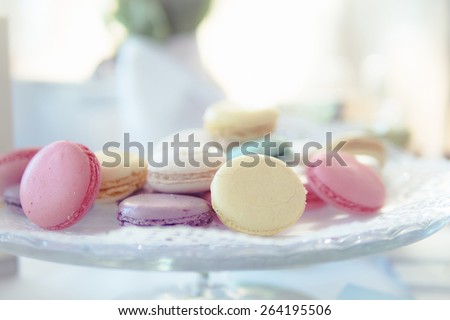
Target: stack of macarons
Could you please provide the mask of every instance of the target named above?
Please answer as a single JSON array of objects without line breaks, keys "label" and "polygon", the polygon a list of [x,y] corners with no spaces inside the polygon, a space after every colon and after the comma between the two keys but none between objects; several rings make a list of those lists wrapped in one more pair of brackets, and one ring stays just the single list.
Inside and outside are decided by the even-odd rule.
[{"label": "stack of macarons", "polygon": [[318,165],[305,168],[306,172],[306,179],[300,176],[279,159],[263,155],[257,155],[256,159],[245,155],[233,158],[230,164],[222,166],[214,177],[211,188],[212,205],[219,218],[226,226],[237,231],[257,235],[271,235],[282,231],[297,222],[305,210],[312,210],[324,207],[328,204],[350,214],[359,215],[375,214],[381,209],[385,202],[386,193],[383,181],[377,172],[371,168],[359,162],[353,155],[345,153],[339,154],[345,164],[340,163],[334,158],[327,159],[327,153],[318,153],[313,160]]},{"label": "stack of macarons", "polygon": [[[202,145],[212,140],[204,130],[198,129],[180,131],[163,139],[153,148],[151,162],[148,158],[148,171],[147,186],[145,190],[139,190],[132,196],[126,198],[119,203],[118,214],[118,221],[123,226],[133,225],[138,226],[171,226],[176,225],[199,226],[206,226],[212,222],[215,214],[209,201],[202,197],[210,188],[211,182],[220,165],[224,162],[223,156],[209,158],[214,164],[205,164]],[[171,144],[175,139],[186,142],[191,134],[193,140],[201,145],[192,153],[186,148],[174,149]],[[222,148],[217,146],[213,148]]]},{"label": "stack of macarons", "polygon": [[[74,225],[88,213],[95,203],[118,203],[115,217],[121,226],[207,226],[216,216],[227,228],[252,235],[274,235],[295,224],[306,210],[313,210],[329,204],[352,214],[371,214],[379,211],[385,200],[385,191],[382,179],[376,171],[357,160],[357,153],[372,154],[383,149],[372,140],[367,150],[363,140],[356,140],[340,155],[346,165],[339,163],[332,157],[330,162],[326,153],[316,153],[314,160],[318,161],[318,165],[305,168],[301,176],[286,165],[282,158],[288,153],[267,150],[261,147],[262,138],[276,129],[278,114],[277,108],[250,109],[242,108],[228,102],[220,102],[207,109],[204,118],[204,128],[181,131],[162,140],[154,149],[152,161],[136,155],[111,150],[94,153],[82,144],[66,141],[58,141],[39,149],[35,148],[18,150],[0,158],[0,192],[6,205],[14,212],[25,215],[39,227],[50,230],[60,230]],[[185,142],[190,140],[198,143],[194,151],[182,147],[175,152],[171,144],[175,138]],[[234,142],[254,142],[249,155],[237,149],[227,149]],[[278,139],[274,145],[281,145],[283,141]],[[383,164],[385,158],[381,155],[379,159]]]},{"label": "stack of macarons", "polygon": [[[84,145],[68,141],[59,141],[50,144],[40,149],[34,148],[16,150],[0,158],[0,191],[3,196],[3,201],[10,210],[18,214],[23,214],[30,220],[41,228],[51,230],[60,230],[70,227],[82,219],[90,210],[95,202],[112,202],[123,199],[139,190],[145,190],[144,186],[147,180],[147,165],[137,157],[133,155],[126,157],[123,153],[115,152],[117,163],[113,163],[109,166],[103,153],[99,152],[95,154]],[[129,163],[123,163],[126,158]]]},{"label": "stack of macarons", "polygon": [[[153,165],[149,165],[149,185],[156,194],[139,195],[123,200],[119,206],[119,220],[122,225],[132,224],[137,225],[172,225],[177,224],[200,225],[207,225],[213,220],[214,211],[211,207],[212,190],[211,185],[216,178],[218,170],[225,166],[227,158],[239,157],[236,149],[227,155],[226,149],[230,143],[251,141],[260,139],[265,135],[275,130],[279,111],[275,108],[251,109],[243,108],[229,102],[220,102],[207,109],[204,118],[204,128],[186,130],[173,134],[159,142],[154,153]],[[176,140],[185,142],[189,141],[189,136],[193,142],[198,143],[197,147],[192,151],[187,148],[181,148],[175,151],[169,146]],[[171,219],[155,218],[155,212],[164,212],[177,209],[176,213],[165,214]],[[177,202],[184,203],[185,209],[180,211]],[[293,216],[299,217],[303,211],[298,209]],[[167,163],[163,166],[159,165],[167,155]],[[253,153],[265,153],[260,148]],[[274,232],[265,230],[262,234],[269,234]],[[205,153],[216,155],[205,157]]]}]

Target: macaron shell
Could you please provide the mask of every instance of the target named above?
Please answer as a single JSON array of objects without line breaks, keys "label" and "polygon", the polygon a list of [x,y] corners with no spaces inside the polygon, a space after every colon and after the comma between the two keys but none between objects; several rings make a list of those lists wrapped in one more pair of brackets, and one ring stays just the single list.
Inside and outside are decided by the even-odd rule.
[{"label": "macaron shell", "polygon": [[311,187],[309,183],[305,183],[307,184],[304,184],[305,190],[307,191],[306,200],[306,209],[304,210],[313,210],[321,208],[327,205],[327,203],[319,197],[315,191]]},{"label": "macaron shell", "polygon": [[275,122],[271,122],[264,124],[260,125],[246,126],[240,126],[218,127],[214,127],[211,125],[206,125],[208,130],[214,137],[218,137],[229,140],[234,141],[245,141],[258,138],[263,136],[275,130],[276,124]]},{"label": "macaron shell", "polygon": [[126,153],[120,150],[109,150],[109,152],[114,153],[113,156],[106,155],[103,151],[96,152],[95,154],[100,164],[101,176],[101,185],[97,200],[103,203],[108,202],[112,202],[123,199],[143,187],[147,180],[148,169],[147,168],[147,162],[136,154]]},{"label": "macaron shell", "polygon": [[96,152],[95,154],[100,164],[101,168],[102,184],[127,178],[134,174],[137,175],[147,175],[147,162],[136,154],[126,154],[121,151],[114,151],[116,157],[120,157],[120,162],[115,163],[117,159],[104,154],[103,152]]},{"label": "macaron shell", "polygon": [[214,137],[219,137],[225,139],[236,139],[241,141],[260,137],[274,130],[280,113],[276,107],[260,108],[246,108],[235,104],[229,101],[220,101],[207,109],[204,115],[204,126],[210,135]]},{"label": "macaron shell", "polygon": [[262,125],[276,121],[279,115],[279,111],[276,107],[256,108],[246,108],[229,101],[221,101],[214,104],[207,109],[204,115],[204,122],[213,126],[227,126],[246,127]]},{"label": "macaron shell", "polygon": [[90,209],[98,193],[100,185],[100,170],[98,161],[94,154],[84,146],[64,141],[58,141],[44,148],[37,154],[29,164],[24,174],[21,185],[20,194],[22,205],[24,212],[31,221],[44,229],[55,230],[66,228],[79,221]]},{"label": "macaron shell", "polygon": [[[218,149],[218,155],[207,157],[211,164],[207,164],[202,150],[196,148],[192,154],[189,154],[186,149],[181,148],[179,153],[175,156],[185,165],[181,166],[175,159],[174,149],[170,149],[168,153],[158,152],[154,154],[153,161],[158,164],[166,162],[166,165],[158,166],[150,164],[149,169],[148,182],[152,189],[159,192],[168,193],[178,193],[182,194],[187,193],[195,193],[208,191],[212,180],[219,167],[226,159]],[[191,163],[190,159],[198,163]]]},{"label": "macaron shell", "polygon": [[103,202],[112,202],[123,199],[128,196],[140,189],[146,184],[147,180],[147,171],[143,172],[134,172],[128,177],[123,178],[113,181],[102,181],[99,193],[96,201]]},{"label": "macaron shell", "polygon": [[231,161],[231,165],[223,165],[215,176],[211,186],[212,205],[220,220],[228,227],[241,232],[257,235],[270,235],[275,234],[296,223],[303,213],[305,208],[306,193],[298,176],[280,160],[270,157],[274,165],[270,167],[264,160],[269,157],[260,155],[258,164],[251,167],[245,167],[241,164],[253,162],[253,157],[243,156],[235,158]]},{"label": "macaron shell", "polygon": [[17,150],[7,154],[0,157],[0,194],[4,194],[3,193],[7,187],[15,184],[20,182],[23,174],[27,166],[30,161],[39,150],[39,148],[31,148],[27,149],[23,149]]},{"label": "macaron shell", "polygon": [[144,194],[131,197],[126,199],[120,203],[119,208],[118,220],[122,225],[127,224],[131,224],[143,226],[170,225],[175,225],[179,224],[188,225],[204,225],[209,224],[212,220],[213,212],[208,202],[203,199],[193,196],[169,194]]},{"label": "macaron shell", "polygon": [[351,154],[339,153],[347,166],[340,165],[335,159],[327,166],[325,154],[319,154],[312,161],[318,160],[322,161],[321,165],[314,167],[308,167],[306,173],[310,187],[325,201],[329,204],[348,212],[359,214],[369,214],[377,212],[384,204],[386,191],[382,180],[378,174],[370,168],[360,163]]}]

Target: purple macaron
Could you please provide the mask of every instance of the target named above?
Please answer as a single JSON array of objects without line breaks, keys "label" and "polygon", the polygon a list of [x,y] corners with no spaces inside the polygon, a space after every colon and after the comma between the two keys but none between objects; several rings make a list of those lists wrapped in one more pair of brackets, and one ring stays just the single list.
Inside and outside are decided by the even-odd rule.
[{"label": "purple macaron", "polygon": [[4,193],[3,194],[3,198],[4,202],[9,210],[16,213],[20,214],[24,214],[20,200],[20,184],[15,184],[5,189]]},{"label": "purple macaron", "polygon": [[119,205],[118,220],[121,225],[152,226],[170,226],[177,225],[204,226],[210,224],[213,218],[214,213],[210,205],[206,200],[192,196],[169,194],[141,194],[123,200]]}]

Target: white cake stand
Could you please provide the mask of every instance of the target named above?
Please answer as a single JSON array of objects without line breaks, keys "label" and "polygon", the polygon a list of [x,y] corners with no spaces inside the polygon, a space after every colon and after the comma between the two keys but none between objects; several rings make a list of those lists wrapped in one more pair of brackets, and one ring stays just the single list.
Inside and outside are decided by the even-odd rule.
[{"label": "white cake stand", "polygon": [[114,268],[166,271],[196,271],[202,276],[198,289],[193,291],[191,296],[206,297],[220,297],[287,298],[290,294],[267,289],[246,290],[241,288],[232,292],[225,286],[214,286],[209,282],[210,272],[219,271],[292,268],[304,265],[351,258],[389,250],[413,243],[429,236],[450,222],[450,164],[445,161],[429,161],[419,160],[390,149],[390,161],[383,172],[388,191],[388,202],[379,214],[369,217],[357,217],[340,212],[328,207],[314,211],[306,212],[296,225],[283,233],[272,237],[256,237],[229,231],[217,222],[206,228],[180,227],[120,227],[116,222],[116,205],[98,205],[78,224],[68,229],[57,232],[44,231],[34,225],[24,217],[10,212],[4,207],[0,207],[0,249],[17,255],[61,263]]}]

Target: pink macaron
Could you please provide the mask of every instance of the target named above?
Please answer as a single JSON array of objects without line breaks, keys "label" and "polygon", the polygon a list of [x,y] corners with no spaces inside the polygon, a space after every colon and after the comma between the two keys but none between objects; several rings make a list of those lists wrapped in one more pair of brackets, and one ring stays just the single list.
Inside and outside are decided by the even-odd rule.
[{"label": "pink macaron", "polygon": [[34,223],[42,228],[50,230],[60,230],[71,226],[83,218],[92,206],[97,196],[100,186],[100,166],[95,154],[86,147],[82,145],[66,141],[59,141],[51,144],[40,150],[30,162],[23,176],[20,189],[20,198],[25,215]]},{"label": "pink macaron", "polygon": [[319,209],[327,205],[327,204],[311,187],[309,183],[305,183],[307,184],[304,184],[304,187],[307,192],[306,199],[306,205],[305,209],[306,211]]},{"label": "pink macaron", "polygon": [[28,164],[33,157],[39,150],[39,148],[29,148],[23,149],[16,150],[0,157],[0,195],[10,186],[20,183],[23,174]]},{"label": "pink macaron", "polygon": [[361,215],[372,214],[381,209],[385,202],[386,191],[381,177],[373,170],[357,161],[353,155],[340,153],[340,157],[345,161],[345,165],[341,164],[333,157],[330,162],[326,160],[326,154],[322,153],[314,157],[313,162],[319,161],[319,165],[307,168],[306,173],[310,187],[318,196],[331,205],[347,212]]}]

